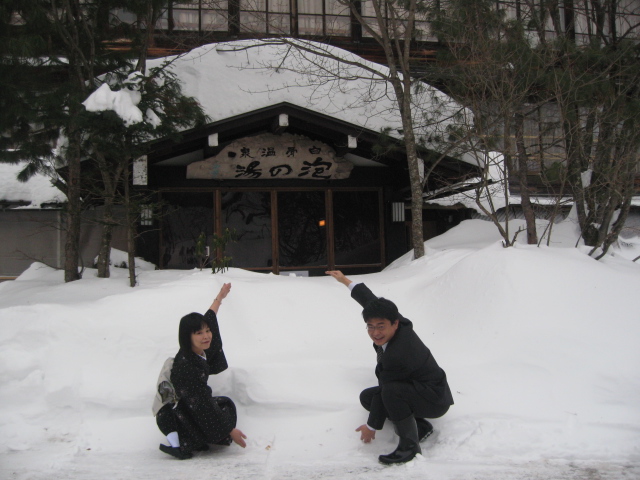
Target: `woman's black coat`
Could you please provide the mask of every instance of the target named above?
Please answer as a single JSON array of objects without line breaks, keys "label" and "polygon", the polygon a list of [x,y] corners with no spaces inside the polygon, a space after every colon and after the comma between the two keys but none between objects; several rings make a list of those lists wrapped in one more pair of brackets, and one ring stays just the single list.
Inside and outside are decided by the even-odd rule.
[{"label": "woman's black coat", "polygon": [[191,350],[180,349],[175,357],[170,378],[179,399],[175,412],[178,420],[178,431],[182,445],[189,444],[194,448],[201,447],[203,443],[228,443],[229,434],[236,425],[237,418],[235,408],[232,401],[226,397],[213,397],[211,388],[207,384],[209,375],[216,374],[226,370],[228,366],[224,353],[216,315],[213,310],[208,310],[204,316],[212,332],[212,341],[210,346],[206,351],[206,360]]}]

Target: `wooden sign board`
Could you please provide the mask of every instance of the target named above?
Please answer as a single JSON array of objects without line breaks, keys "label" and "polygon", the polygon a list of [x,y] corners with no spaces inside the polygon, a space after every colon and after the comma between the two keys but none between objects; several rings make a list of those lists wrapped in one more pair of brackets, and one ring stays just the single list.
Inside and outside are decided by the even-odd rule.
[{"label": "wooden sign board", "polygon": [[335,151],[325,143],[314,141],[306,137],[286,133],[281,135],[265,134],[243,138],[231,143],[215,156],[187,165],[187,179],[214,179],[263,180],[286,179],[328,180],[348,178],[354,165],[341,158],[336,158]]}]

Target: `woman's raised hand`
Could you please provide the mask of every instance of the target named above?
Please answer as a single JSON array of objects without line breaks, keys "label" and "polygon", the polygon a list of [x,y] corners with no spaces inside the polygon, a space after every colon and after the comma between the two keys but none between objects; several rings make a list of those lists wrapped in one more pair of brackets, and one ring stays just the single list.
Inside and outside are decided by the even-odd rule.
[{"label": "woman's raised hand", "polygon": [[216,298],[217,298],[221,301],[222,300],[227,296],[230,291],[231,287],[231,283],[225,283],[220,290]]},{"label": "woman's raised hand", "polygon": [[222,300],[227,296],[230,291],[231,287],[231,283],[224,283],[218,294],[215,298],[210,308],[212,310],[217,314],[219,308],[222,303]]}]

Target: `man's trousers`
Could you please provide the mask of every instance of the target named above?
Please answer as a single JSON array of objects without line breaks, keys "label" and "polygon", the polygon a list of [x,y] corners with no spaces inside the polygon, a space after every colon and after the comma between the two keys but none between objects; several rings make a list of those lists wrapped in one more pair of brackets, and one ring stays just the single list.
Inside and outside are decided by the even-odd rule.
[{"label": "man's trousers", "polygon": [[381,386],[372,387],[361,391],[360,400],[364,408],[370,412],[367,424],[378,431],[383,428],[384,423],[387,418],[394,422],[402,420],[411,415],[417,418],[439,418],[448,411],[450,405],[438,405],[430,402],[421,395],[410,382],[391,382]]}]

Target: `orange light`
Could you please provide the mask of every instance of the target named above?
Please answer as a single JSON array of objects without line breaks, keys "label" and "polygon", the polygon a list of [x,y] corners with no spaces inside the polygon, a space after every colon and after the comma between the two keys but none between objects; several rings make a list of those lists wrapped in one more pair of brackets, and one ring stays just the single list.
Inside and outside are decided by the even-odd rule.
[{"label": "orange light", "polygon": [[326,221],[325,220],[321,220],[318,222],[320,227],[325,227],[326,223]]}]

